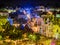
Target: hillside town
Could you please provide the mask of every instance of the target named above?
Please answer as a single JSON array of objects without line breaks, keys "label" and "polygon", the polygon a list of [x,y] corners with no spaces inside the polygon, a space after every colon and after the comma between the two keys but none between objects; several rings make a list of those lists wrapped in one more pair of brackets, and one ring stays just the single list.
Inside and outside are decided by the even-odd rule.
[{"label": "hillside town", "polygon": [[[7,44],[6,45],[8,45],[8,43],[11,43],[10,45],[60,45],[60,10],[58,9],[53,8],[51,9],[51,8],[48,9],[47,7],[44,7],[44,6],[38,6],[34,8],[21,8],[20,7],[13,10],[13,9],[6,9],[6,11],[0,11],[0,16],[1,18],[0,18],[0,32],[2,33],[0,34],[0,40],[3,40],[2,42],[1,45],[4,45],[7,42]],[[13,41],[14,43],[12,43]],[[2,44],[3,42],[4,44]],[[15,43],[14,40],[15,40]],[[4,39],[6,39],[4,40]],[[6,41],[6,40],[8,40]],[[21,40],[23,40],[21,41]],[[4,42],[5,41],[5,43]],[[21,38],[21,39],[20,38]],[[17,39],[17,40],[16,40]],[[20,42],[19,41],[20,41]],[[31,42],[30,41],[31,41]]]}]

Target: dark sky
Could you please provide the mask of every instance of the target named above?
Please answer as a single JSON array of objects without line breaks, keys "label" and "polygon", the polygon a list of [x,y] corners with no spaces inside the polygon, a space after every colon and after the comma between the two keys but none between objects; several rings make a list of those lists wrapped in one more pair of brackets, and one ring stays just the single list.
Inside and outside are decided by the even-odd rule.
[{"label": "dark sky", "polygon": [[20,6],[24,7],[25,6],[36,6],[41,5],[53,7],[60,7],[60,0],[0,0],[0,7],[3,7],[10,6],[8,7],[12,6],[13,7]]}]

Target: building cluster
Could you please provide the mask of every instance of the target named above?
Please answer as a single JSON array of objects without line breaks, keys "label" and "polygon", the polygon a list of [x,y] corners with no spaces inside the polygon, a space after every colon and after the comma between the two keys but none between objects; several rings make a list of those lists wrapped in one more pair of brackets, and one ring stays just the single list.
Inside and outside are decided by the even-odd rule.
[{"label": "building cluster", "polygon": [[[57,13],[55,9],[50,9],[43,7],[45,6],[42,6],[38,7],[40,6],[33,8],[15,8],[17,9],[13,12],[9,13],[8,20],[10,23],[12,25],[18,28],[20,26],[21,31],[22,30],[25,30],[26,32],[30,32],[34,33],[32,32],[39,33],[48,37],[52,37],[53,36],[53,32],[52,25],[51,26],[49,25],[53,23],[49,21],[51,20],[48,18],[46,18],[46,21],[44,21],[45,19],[44,20],[45,17],[49,17],[49,16],[54,15],[54,17]],[[58,15],[60,13],[58,10]],[[47,15],[48,15],[48,16],[47,16]]]}]

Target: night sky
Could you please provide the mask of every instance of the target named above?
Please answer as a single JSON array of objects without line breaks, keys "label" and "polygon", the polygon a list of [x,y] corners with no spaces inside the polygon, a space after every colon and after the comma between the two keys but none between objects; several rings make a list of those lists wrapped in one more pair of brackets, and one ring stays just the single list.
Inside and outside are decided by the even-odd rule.
[{"label": "night sky", "polygon": [[60,0],[0,0],[0,7],[7,7],[5,6],[12,7],[21,6],[22,7],[27,6],[25,7],[33,6],[37,6],[42,5],[48,7],[60,7]]}]

